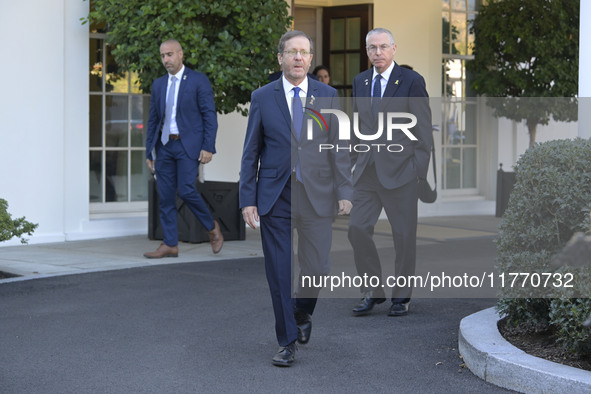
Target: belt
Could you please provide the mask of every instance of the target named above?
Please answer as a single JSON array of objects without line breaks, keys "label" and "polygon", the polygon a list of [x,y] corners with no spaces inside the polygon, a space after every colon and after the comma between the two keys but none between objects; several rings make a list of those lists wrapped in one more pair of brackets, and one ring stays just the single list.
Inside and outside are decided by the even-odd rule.
[{"label": "belt", "polygon": [[169,137],[170,140],[178,140],[180,139],[180,135],[178,134],[170,134]]}]

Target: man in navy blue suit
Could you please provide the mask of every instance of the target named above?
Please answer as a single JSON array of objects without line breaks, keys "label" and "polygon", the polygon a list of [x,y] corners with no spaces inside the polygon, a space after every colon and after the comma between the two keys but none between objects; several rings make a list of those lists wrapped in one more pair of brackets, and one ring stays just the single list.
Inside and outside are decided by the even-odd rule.
[{"label": "man in navy blue suit", "polygon": [[332,238],[332,221],[337,214],[348,214],[351,208],[352,188],[348,151],[327,150],[319,151],[319,144],[338,144],[338,135],[328,115],[324,129],[311,121],[311,130],[301,128],[305,109],[319,112],[321,103],[333,108],[339,104],[336,90],[307,76],[313,54],[312,40],[302,31],[291,31],[283,34],[278,46],[278,61],[283,72],[282,77],[252,92],[250,111],[243,152],[240,179],[240,204],[245,222],[252,228],[260,227],[266,272],[275,316],[275,327],[279,348],[272,361],[275,366],[289,366],[294,362],[295,342],[308,343],[311,331],[311,319],[317,300],[319,288],[305,288],[298,279],[297,299],[292,299],[292,238],[294,228],[298,236],[297,250],[300,274],[313,276],[328,275],[330,267],[329,256]]},{"label": "man in navy blue suit", "polygon": [[[416,125],[408,129],[415,139],[398,129],[389,136],[384,132],[372,143],[396,146],[392,151],[382,149],[358,153],[353,157],[354,167],[353,180],[355,191],[348,235],[353,248],[356,267],[360,276],[376,277],[382,279],[382,269],[373,237],[375,225],[383,208],[391,226],[395,250],[395,276],[407,278],[415,274],[417,217],[417,183],[419,178],[426,178],[433,140],[430,108],[424,78],[416,72],[399,66],[392,60],[397,49],[391,31],[378,27],[367,34],[366,44],[368,56],[373,66],[355,77],[353,83],[354,110],[359,113],[360,131],[368,136],[377,132],[380,116],[385,125],[387,113],[408,113],[416,116]],[[374,288],[365,288],[363,298],[353,309],[353,315],[363,315],[369,313],[375,305],[385,301],[384,288],[379,284]],[[393,287],[389,316],[402,316],[407,314],[413,288],[408,287]],[[407,118],[399,123],[409,123]]]},{"label": "man in navy blue suit", "polygon": [[157,184],[160,201],[160,218],[163,231],[163,241],[156,251],[144,253],[146,258],[178,257],[178,239],[176,197],[177,192],[208,232],[213,253],[219,253],[223,244],[223,237],[218,223],[214,219],[205,202],[194,186],[198,171],[199,163],[208,164],[215,152],[215,142],[217,130],[217,118],[212,87],[207,77],[203,74],[189,69],[183,65],[183,50],[178,40],[170,39],[163,42],[160,47],[161,60],[168,73],[155,80],[152,87],[146,149],[146,162],[151,172],[156,174]]}]

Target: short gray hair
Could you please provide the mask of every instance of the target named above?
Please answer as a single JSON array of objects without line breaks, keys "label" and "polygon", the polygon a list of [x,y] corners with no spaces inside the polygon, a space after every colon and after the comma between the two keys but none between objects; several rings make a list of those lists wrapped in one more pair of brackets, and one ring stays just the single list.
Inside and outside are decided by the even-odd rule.
[{"label": "short gray hair", "polygon": [[312,40],[305,32],[297,30],[293,30],[285,33],[284,33],[280,39],[278,46],[278,54],[282,54],[285,48],[285,46],[286,42],[292,38],[297,37],[304,37],[309,40],[310,46],[310,50],[312,54],[314,51],[313,41]]},{"label": "short gray hair", "polygon": [[389,36],[391,45],[394,45],[395,43],[393,35],[388,29],[384,28],[375,28],[367,33],[366,38],[366,46],[368,45],[368,41],[370,36],[372,35],[385,33]]}]

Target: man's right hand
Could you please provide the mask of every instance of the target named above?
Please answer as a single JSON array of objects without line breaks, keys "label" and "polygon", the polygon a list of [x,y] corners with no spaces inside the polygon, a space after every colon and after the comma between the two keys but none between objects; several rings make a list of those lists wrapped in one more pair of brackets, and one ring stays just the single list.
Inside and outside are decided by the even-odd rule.
[{"label": "man's right hand", "polygon": [[247,206],[243,208],[242,209],[242,213],[244,221],[252,228],[255,229],[259,227],[260,225],[260,219],[258,214],[258,210],[256,206]]},{"label": "man's right hand", "polygon": [[155,171],[154,166],[155,162],[154,160],[146,159],[146,163],[148,167],[152,174],[154,174]]}]

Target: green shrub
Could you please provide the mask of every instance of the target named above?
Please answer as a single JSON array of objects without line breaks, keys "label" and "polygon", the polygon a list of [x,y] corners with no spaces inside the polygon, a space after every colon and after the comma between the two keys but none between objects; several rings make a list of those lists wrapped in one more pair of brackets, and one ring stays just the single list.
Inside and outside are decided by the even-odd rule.
[{"label": "green shrub", "polygon": [[550,315],[551,323],[555,330],[558,341],[562,343],[566,349],[570,352],[580,356],[588,355],[591,351],[591,330],[587,327],[583,326],[583,322],[591,315],[591,299],[587,298],[578,298],[574,299],[553,299],[551,302]]},{"label": "green shrub", "polygon": [[38,224],[34,224],[28,221],[23,217],[15,219],[8,213],[8,204],[6,200],[0,198],[0,242],[12,239],[14,237],[20,237],[21,243],[26,244],[27,240],[21,236],[24,234],[32,235],[33,231],[38,227]]},{"label": "green shrub", "polygon": [[[589,279],[589,268],[555,267],[552,258],[561,251],[575,232],[589,232],[589,213],[591,209],[591,140],[576,139],[572,140],[558,140],[536,145],[525,152],[515,167],[516,181],[501,226],[497,246],[499,271],[509,273],[575,272],[579,284]],[[525,327],[552,326],[560,341],[570,350],[580,353],[590,349],[590,338],[581,325],[591,311],[591,303],[585,300],[573,299],[574,293],[556,291],[552,293],[546,288],[532,288],[518,286],[502,288],[497,307],[500,313],[506,316],[509,325]]]}]

